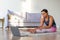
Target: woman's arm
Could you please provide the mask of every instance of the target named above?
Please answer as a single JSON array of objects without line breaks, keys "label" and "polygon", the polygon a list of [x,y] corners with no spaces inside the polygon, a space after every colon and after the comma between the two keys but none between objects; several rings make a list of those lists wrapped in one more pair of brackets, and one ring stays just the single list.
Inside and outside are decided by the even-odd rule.
[{"label": "woman's arm", "polygon": [[44,19],[42,15],[40,21],[40,27],[39,25],[38,29],[42,28],[44,24]]}]

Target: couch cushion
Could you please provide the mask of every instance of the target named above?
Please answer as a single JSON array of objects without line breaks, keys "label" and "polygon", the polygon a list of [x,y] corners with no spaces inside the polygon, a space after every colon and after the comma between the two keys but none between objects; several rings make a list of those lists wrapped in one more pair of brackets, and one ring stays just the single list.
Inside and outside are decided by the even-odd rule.
[{"label": "couch cushion", "polygon": [[27,18],[27,22],[38,22],[39,23],[40,22],[40,18],[41,14],[39,13],[26,13]]}]

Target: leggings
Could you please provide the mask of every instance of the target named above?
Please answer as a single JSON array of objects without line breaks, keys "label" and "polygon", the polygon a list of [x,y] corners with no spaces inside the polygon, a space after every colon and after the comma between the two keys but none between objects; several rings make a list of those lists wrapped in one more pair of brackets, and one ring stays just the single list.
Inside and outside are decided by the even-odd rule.
[{"label": "leggings", "polygon": [[48,29],[43,29],[41,30],[37,29],[36,32],[56,32],[56,28],[54,27],[52,27]]}]

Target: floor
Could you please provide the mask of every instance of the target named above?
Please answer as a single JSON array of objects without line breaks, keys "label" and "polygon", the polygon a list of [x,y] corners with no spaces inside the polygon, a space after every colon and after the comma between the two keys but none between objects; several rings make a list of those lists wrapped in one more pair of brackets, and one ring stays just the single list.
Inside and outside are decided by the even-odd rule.
[{"label": "floor", "polygon": [[27,36],[23,37],[12,36],[12,34],[10,30],[1,30],[0,28],[0,40],[60,40],[60,32],[52,33],[45,33],[41,34],[43,33],[39,34],[32,34],[31,36]]}]

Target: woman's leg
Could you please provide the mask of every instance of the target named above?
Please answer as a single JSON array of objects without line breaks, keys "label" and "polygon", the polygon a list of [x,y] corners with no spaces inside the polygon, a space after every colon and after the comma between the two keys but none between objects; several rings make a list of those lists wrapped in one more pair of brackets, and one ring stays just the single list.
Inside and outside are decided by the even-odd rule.
[{"label": "woman's leg", "polygon": [[45,32],[46,30],[45,29],[39,30],[41,29],[37,29],[36,32],[37,33]]},{"label": "woman's leg", "polygon": [[43,29],[41,30],[37,29],[36,32],[56,32],[56,28],[54,27],[49,28],[51,29]]},{"label": "woman's leg", "polygon": [[51,29],[41,29],[43,30],[37,29],[29,29],[28,31],[32,33],[36,33],[34,32],[38,33],[45,32],[56,32],[56,28],[54,27],[49,28]]},{"label": "woman's leg", "polygon": [[51,29],[46,29],[47,32],[56,32],[56,28],[54,27],[49,28]]}]

